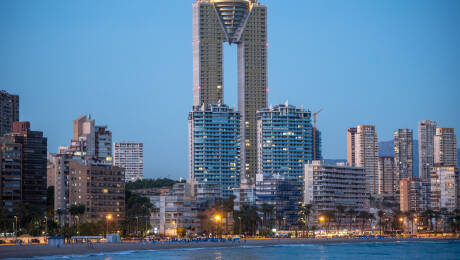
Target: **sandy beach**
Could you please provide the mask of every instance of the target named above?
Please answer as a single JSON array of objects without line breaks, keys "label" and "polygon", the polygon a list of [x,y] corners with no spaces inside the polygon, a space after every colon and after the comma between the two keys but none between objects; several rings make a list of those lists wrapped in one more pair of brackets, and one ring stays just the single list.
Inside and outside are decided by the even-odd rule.
[{"label": "sandy beach", "polygon": [[94,254],[108,252],[136,251],[143,250],[163,250],[189,248],[205,248],[228,247],[255,246],[268,246],[284,244],[315,244],[338,243],[357,243],[380,242],[413,241],[427,241],[454,240],[452,239],[251,239],[249,240],[234,243],[230,242],[222,243],[201,242],[199,243],[154,243],[115,243],[111,244],[99,243],[89,246],[85,244],[75,244],[65,245],[58,248],[56,246],[42,245],[12,246],[0,246],[0,258],[25,258],[49,256],[68,255],[81,255]]}]

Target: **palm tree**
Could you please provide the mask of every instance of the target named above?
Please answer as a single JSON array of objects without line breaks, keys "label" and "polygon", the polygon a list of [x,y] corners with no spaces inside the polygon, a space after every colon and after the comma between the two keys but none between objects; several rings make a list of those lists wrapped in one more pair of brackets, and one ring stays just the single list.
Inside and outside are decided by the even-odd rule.
[{"label": "palm tree", "polygon": [[342,217],[346,209],[347,208],[343,205],[337,205],[336,208],[337,217],[336,215],[337,226],[337,230],[340,230],[341,227]]},{"label": "palm tree", "polygon": [[377,213],[377,214],[379,218],[378,224],[380,229],[380,234],[383,234],[385,230],[384,231],[386,224],[386,219],[385,221],[386,213],[384,211],[380,210]]},{"label": "palm tree", "polygon": [[298,211],[299,218],[299,222],[302,226],[302,230],[305,231],[307,231],[307,236],[308,238],[309,229],[308,227],[310,215],[312,214],[312,205],[310,204],[306,204],[308,205],[303,205],[299,207],[299,213]]},{"label": "palm tree", "polygon": [[80,204],[76,205],[71,205],[69,210],[69,214],[77,219],[77,231],[79,231],[79,225],[81,214],[82,216],[85,212],[86,208],[84,205]]},{"label": "palm tree", "polygon": [[262,224],[264,229],[268,229],[271,224],[272,214],[273,216],[274,207],[273,205],[269,205],[265,203],[264,203],[261,208],[261,210],[263,214],[263,222]]},{"label": "palm tree", "polygon": [[431,209],[424,211],[422,214],[422,218],[424,219],[424,223],[427,225],[429,230],[432,231],[433,229],[433,225],[432,220],[434,213]]},{"label": "palm tree", "polygon": [[354,223],[353,223],[357,213],[353,208],[351,208],[345,213],[348,215],[349,219],[349,231],[353,230],[352,229],[352,227]]}]

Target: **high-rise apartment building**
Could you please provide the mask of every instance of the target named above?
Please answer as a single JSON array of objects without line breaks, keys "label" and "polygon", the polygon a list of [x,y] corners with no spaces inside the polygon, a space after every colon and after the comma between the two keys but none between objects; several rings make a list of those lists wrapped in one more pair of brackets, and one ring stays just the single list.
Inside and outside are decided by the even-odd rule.
[{"label": "high-rise apartment building", "polygon": [[12,203],[6,205],[11,205],[19,202],[31,204],[39,208],[44,212],[46,209],[47,187],[47,138],[43,137],[43,132],[37,131],[30,131],[30,122],[13,122],[11,133],[5,135],[1,138],[2,152],[2,168],[1,170],[2,184],[9,183],[8,185],[4,185],[1,190],[2,202],[7,203],[6,198],[11,196]]},{"label": "high-rise apartment building", "polygon": [[[69,205],[84,205],[86,209],[83,217],[81,221],[93,222],[104,221],[107,215],[112,215],[114,222],[118,222],[123,220],[125,215],[125,179],[123,169],[118,167],[103,163],[101,164],[95,161],[77,161],[73,160],[68,163],[69,171]],[[73,219],[69,221],[73,224]]]},{"label": "high-rise apartment building", "polygon": [[113,156],[114,154],[113,162],[115,166],[125,169],[125,182],[132,182],[143,179],[144,173],[144,156],[143,143],[126,142],[120,143],[118,142],[113,144]]},{"label": "high-rise apartment building", "polygon": [[233,193],[233,188],[239,187],[240,181],[240,114],[226,105],[218,104],[212,104],[203,106],[195,107],[189,114],[189,156],[190,160],[189,171],[189,179],[195,184],[196,194],[200,199],[225,198],[230,197]]},{"label": "high-rise apartment building", "polygon": [[399,181],[405,178],[409,178],[413,176],[413,134],[412,130],[406,129],[400,129],[394,132],[394,156],[395,164],[396,178],[398,179],[396,183],[399,188]]},{"label": "high-rise apartment building", "polygon": [[0,136],[11,132],[13,122],[19,121],[19,95],[12,95],[3,90],[0,93]]},{"label": "high-rise apartment building", "polygon": [[23,185],[22,180],[22,159],[23,155],[22,145],[14,142],[13,138],[5,137],[0,137],[0,200],[0,206],[9,212],[13,212],[13,210],[22,200],[22,189]]},{"label": "high-rise apartment building", "polygon": [[254,181],[257,169],[257,137],[256,114],[257,110],[267,107],[267,46],[267,8],[256,0],[197,0],[193,5],[193,78],[194,106],[224,103],[223,74],[223,43],[236,44],[238,57],[238,109],[241,114],[241,157],[243,174]]},{"label": "high-rise apartment building", "polygon": [[434,138],[434,161],[435,165],[450,166],[457,167],[457,159],[458,161],[457,154],[457,144],[455,132],[453,128],[436,128],[436,134]]},{"label": "high-rise apartment building", "polygon": [[452,212],[457,208],[458,190],[458,177],[459,179],[457,168],[449,166],[436,165],[432,168],[431,175],[431,209],[434,211],[439,211],[444,208]]},{"label": "high-rise apartment building", "polygon": [[369,125],[358,125],[355,136],[355,146],[354,144],[356,161],[355,166],[366,168],[365,169],[367,176],[369,191],[372,195],[378,194],[378,135],[377,137],[375,126]]},{"label": "high-rise apartment building", "polygon": [[302,181],[303,183],[303,169],[306,162],[313,159],[313,142],[311,116],[311,112],[288,104],[278,105],[265,109],[259,110],[257,114],[257,122],[258,136],[257,140],[258,150],[258,175],[267,176],[277,174]]},{"label": "high-rise apartment building", "polygon": [[103,160],[112,161],[112,133],[107,130],[107,126],[95,126],[95,120],[90,117],[83,115],[76,119],[73,123],[73,135],[72,144],[70,148],[75,151],[75,155],[89,157],[94,158],[99,160]]},{"label": "high-rise apartment building", "polygon": [[418,123],[418,131],[419,153],[419,178],[425,180],[430,180],[431,169],[434,165],[434,137],[436,133],[437,123],[433,121],[427,120]]},{"label": "high-rise apartment building", "polygon": [[356,166],[356,156],[355,141],[357,130],[357,128],[349,128],[347,131],[347,159],[348,165],[352,166]]},{"label": "high-rise apartment building", "polygon": [[430,195],[429,184],[421,179],[419,178],[411,177],[409,178],[405,178],[401,180],[399,185],[400,189],[400,210],[403,212],[414,211],[418,213],[421,213],[430,208]]},{"label": "high-rise apartment building", "polygon": [[304,172],[305,183],[304,188],[304,204],[312,204],[315,214],[321,214],[327,211],[335,211],[338,205],[344,206],[348,209],[352,209],[356,211],[366,211],[370,208],[368,199],[369,195],[367,188],[367,177],[364,168],[341,165],[329,165],[322,161],[314,161],[305,165]]},{"label": "high-rise apartment building", "polygon": [[399,180],[395,174],[395,161],[394,157],[384,156],[378,157],[378,195],[394,195],[397,189],[398,184]]}]

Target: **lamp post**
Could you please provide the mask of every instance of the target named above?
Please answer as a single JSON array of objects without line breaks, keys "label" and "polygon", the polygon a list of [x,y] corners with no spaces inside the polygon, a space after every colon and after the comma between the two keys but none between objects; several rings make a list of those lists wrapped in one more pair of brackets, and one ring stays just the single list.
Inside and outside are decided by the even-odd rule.
[{"label": "lamp post", "polygon": [[401,224],[401,229],[404,234],[404,218],[402,217],[400,217],[399,220]]},{"label": "lamp post", "polygon": [[14,216],[15,220],[15,237],[17,237],[18,227],[18,217],[16,216]]},{"label": "lamp post", "polygon": [[45,234],[46,236],[48,232],[47,221],[47,216],[44,216],[45,220]]},{"label": "lamp post", "polygon": [[109,226],[108,228],[109,224],[109,221],[112,220],[112,214],[108,214],[107,216],[106,214],[106,239],[109,232]]},{"label": "lamp post", "polygon": [[241,217],[238,217],[239,221],[239,234],[241,237],[242,229],[242,221]]},{"label": "lamp post", "polygon": [[326,217],[324,216],[320,216],[319,219],[320,224],[323,225],[323,224],[326,220]]},{"label": "lamp post", "polygon": [[139,235],[139,218],[140,217],[136,216],[136,237],[140,236]]},{"label": "lamp post", "polygon": [[219,215],[215,215],[214,220],[215,218],[216,224],[216,228],[217,226],[216,231],[217,229],[216,234],[217,236],[219,232],[219,222],[221,221],[222,217]]}]

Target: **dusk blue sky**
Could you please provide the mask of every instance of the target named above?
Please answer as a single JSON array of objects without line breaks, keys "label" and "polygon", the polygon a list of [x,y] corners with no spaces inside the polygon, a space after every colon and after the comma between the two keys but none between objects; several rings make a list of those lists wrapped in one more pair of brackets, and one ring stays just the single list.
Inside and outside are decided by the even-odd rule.
[{"label": "dusk blue sky", "polygon": [[[145,143],[145,177],[186,177],[188,170],[187,115],[192,105],[192,0],[26,0],[1,0],[0,5],[0,88],[20,95],[20,120],[31,121],[33,130],[42,130],[48,138],[48,152],[56,152],[59,145],[68,145],[72,135],[72,119],[89,112],[99,125],[108,125],[113,134],[113,141],[139,141]],[[325,109],[318,117],[318,126],[323,133],[323,150],[326,158],[346,158],[346,129],[359,124],[375,124],[380,140],[390,140],[396,128],[412,128],[416,136],[417,122],[426,119],[436,120],[440,126],[460,128],[458,101],[460,97],[460,1],[456,0],[349,0],[268,0],[260,2],[268,4],[269,70],[269,104],[286,102],[313,110]],[[236,105],[236,45],[225,47],[225,104]]]}]

